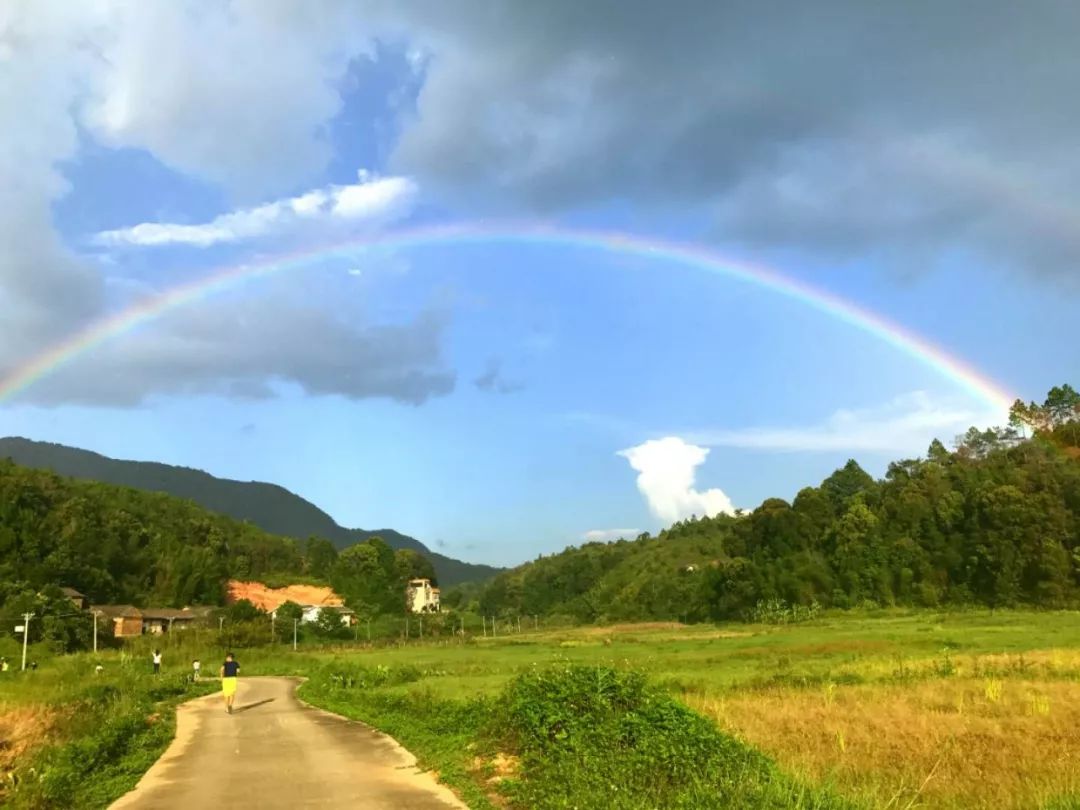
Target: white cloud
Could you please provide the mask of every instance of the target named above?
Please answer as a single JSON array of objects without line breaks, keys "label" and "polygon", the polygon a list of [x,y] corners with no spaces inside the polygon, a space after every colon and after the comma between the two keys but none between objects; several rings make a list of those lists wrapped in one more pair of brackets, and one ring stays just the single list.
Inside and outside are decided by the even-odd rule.
[{"label": "white cloud", "polygon": [[220,184],[246,199],[279,193],[325,167],[333,152],[324,125],[340,111],[342,102],[337,84],[355,57],[372,53],[371,33],[362,15],[345,0],[320,0],[312,5],[279,0],[233,0],[227,3],[100,3],[81,35],[100,56],[90,77],[93,86],[78,111],[84,124],[98,140],[111,146],[145,148],[172,168]]},{"label": "white cloud", "polygon": [[390,224],[408,215],[412,210],[417,194],[417,187],[409,178],[397,177],[370,179],[366,172],[360,172],[360,182],[349,185],[337,185],[310,191],[302,195],[224,214],[206,223],[192,225],[173,223],[142,223],[131,227],[101,232],[95,239],[100,244],[113,246],[120,245],[156,246],[180,244],[202,247],[270,235],[279,236],[301,229],[316,226],[332,227],[335,222],[346,223],[354,230],[357,224],[375,228]]},{"label": "white cloud", "polygon": [[[5,327],[0,347],[0,374],[104,313],[108,298],[99,268],[67,249],[52,220],[55,203],[69,191],[62,165],[78,159],[82,140],[119,148],[143,149],[170,167],[222,186],[225,191],[248,200],[282,193],[320,172],[332,154],[325,127],[341,108],[339,84],[353,58],[371,51],[366,20],[345,0],[319,0],[315,13],[307,5],[278,0],[243,0],[214,4],[92,2],[71,3],[60,0],[6,0],[0,4],[0,240],[0,321]],[[269,212],[257,212],[231,226],[256,231]],[[298,214],[317,200],[296,200]]]},{"label": "white cloud", "polygon": [[936,401],[925,392],[915,391],[898,397],[883,405],[871,408],[838,410],[822,423],[798,427],[754,428],[731,430],[713,430],[690,433],[691,440],[707,445],[790,452],[869,452],[885,454],[923,454],[933,439],[937,438],[948,444],[971,426],[986,427],[1006,424],[1008,414],[987,408],[980,410],[946,400]]},{"label": "white cloud", "polygon": [[638,472],[637,485],[653,514],[668,524],[694,515],[711,516],[722,513],[733,514],[734,508],[729,498],[722,490],[715,488],[700,492],[694,488],[696,468],[703,464],[709,453],[709,449],[691,444],[678,437],[668,437],[658,440],[652,440],[617,453],[627,459],[634,470]]},{"label": "white cloud", "polygon": [[587,542],[612,542],[621,539],[632,539],[641,534],[641,530],[634,528],[627,528],[625,529],[596,529],[585,532],[582,539]]}]

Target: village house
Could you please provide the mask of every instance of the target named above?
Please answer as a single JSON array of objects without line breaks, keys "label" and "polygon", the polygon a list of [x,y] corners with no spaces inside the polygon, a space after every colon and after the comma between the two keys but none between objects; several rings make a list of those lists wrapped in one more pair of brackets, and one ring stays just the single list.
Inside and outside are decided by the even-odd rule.
[{"label": "village house", "polygon": [[124,638],[142,635],[143,631],[142,613],[132,605],[95,605],[92,609],[96,616],[104,617],[105,621],[112,625],[112,635],[117,638]]},{"label": "village house", "polygon": [[95,620],[112,625],[112,635],[117,638],[128,638],[148,634],[158,635],[177,630],[185,629],[198,619],[206,617],[213,608],[185,608],[181,610],[169,608],[137,608],[131,605],[95,605],[90,609],[95,615]]},{"label": "village house", "polygon": [[78,610],[85,610],[89,608],[89,599],[82,593],[70,587],[62,587],[61,590],[65,596],[73,603]]},{"label": "village house", "polygon": [[406,588],[406,609],[412,613],[431,613],[440,612],[440,589],[432,584],[430,579],[425,578],[411,579]]},{"label": "village house", "polygon": [[187,609],[180,610],[168,608],[146,608],[141,611],[142,619],[142,633],[147,634],[162,634],[176,630],[180,630],[190,626],[197,616]]}]

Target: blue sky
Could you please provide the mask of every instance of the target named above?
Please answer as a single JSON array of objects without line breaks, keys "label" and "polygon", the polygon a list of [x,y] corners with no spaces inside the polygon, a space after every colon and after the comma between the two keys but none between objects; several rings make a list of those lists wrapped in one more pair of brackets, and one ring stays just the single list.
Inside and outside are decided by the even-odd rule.
[{"label": "blue sky", "polygon": [[[1039,400],[1051,385],[1076,381],[1080,351],[1074,338],[1080,217],[1075,105],[1061,105],[1080,73],[1057,8],[1021,14],[1005,4],[985,15],[986,35],[973,41],[958,10],[933,17],[836,1],[831,27],[818,20],[703,5],[693,14],[666,17],[657,4],[501,6],[403,10],[383,3],[233,3],[101,6],[75,14],[61,4],[18,3],[0,31],[0,170],[13,180],[0,193],[1,379],[96,320],[224,266],[310,251],[303,266],[191,303],[82,355],[0,406],[0,433],[71,444],[114,456],[195,466],[226,477],[275,481],[309,498],[346,526],[396,528],[460,559],[509,565],[589,538],[658,529],[683,515],[753,507],[769,496],[791,497],[853,456],[877,475],[891,458],[922,453],[931,438],[1001,421],[1001,410],[918,360],[803,303],[726,276],[660,259],[562,246],[494,242],[319,257],[318,246],[429,224],[539,222],[689,242],[820,287],[921,335],[1020,397]],[[949,48],[950,64],[926,58]]]}]

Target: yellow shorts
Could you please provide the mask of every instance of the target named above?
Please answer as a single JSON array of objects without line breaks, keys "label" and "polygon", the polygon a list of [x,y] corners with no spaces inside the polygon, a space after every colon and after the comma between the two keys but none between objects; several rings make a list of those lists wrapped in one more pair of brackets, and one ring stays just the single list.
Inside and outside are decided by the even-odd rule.
[{"label": "yellow shorts", "polygon": [[222,691],[224,696],[231,696],[235,695],[237,688],[237,677],[222,677]]}]

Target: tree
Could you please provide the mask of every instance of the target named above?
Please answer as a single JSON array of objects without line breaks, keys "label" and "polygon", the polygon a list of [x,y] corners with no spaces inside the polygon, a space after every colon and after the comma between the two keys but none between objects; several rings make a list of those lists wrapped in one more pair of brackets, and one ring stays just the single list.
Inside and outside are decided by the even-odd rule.
[{"label": "tree", "polygon": [[266,612],[254,605],[250,600],[245,599],[241,599],[236,602],[228,606],[225,611],[225,616],[230,623],[235,623],[255,621],[265,619],[267,615]]},{"label": "tree", "polygon": [[395,571],[398,582],[402,587],[411,579],[424,578],[431,580],[433,584],[437,584],[436,576],[433,565],[429,559],[413,549],[397,549],[395,553]]},{"label": "tree", "polygon": [[820,488],[831,501],[836,512],[842,512],[850,499],[861,493],[868,494],[874,491],[876,483],[872,477],[861,468],[855,460],[849,460],[842,468],[836,471],[822,482]]},{"label": "tree", "polygon": [[305,544],[304,565],[305,571],[308,575],[320,579],[327,579],[339,554],[332,543],[325,539],[317,537],[309,537]]}]

